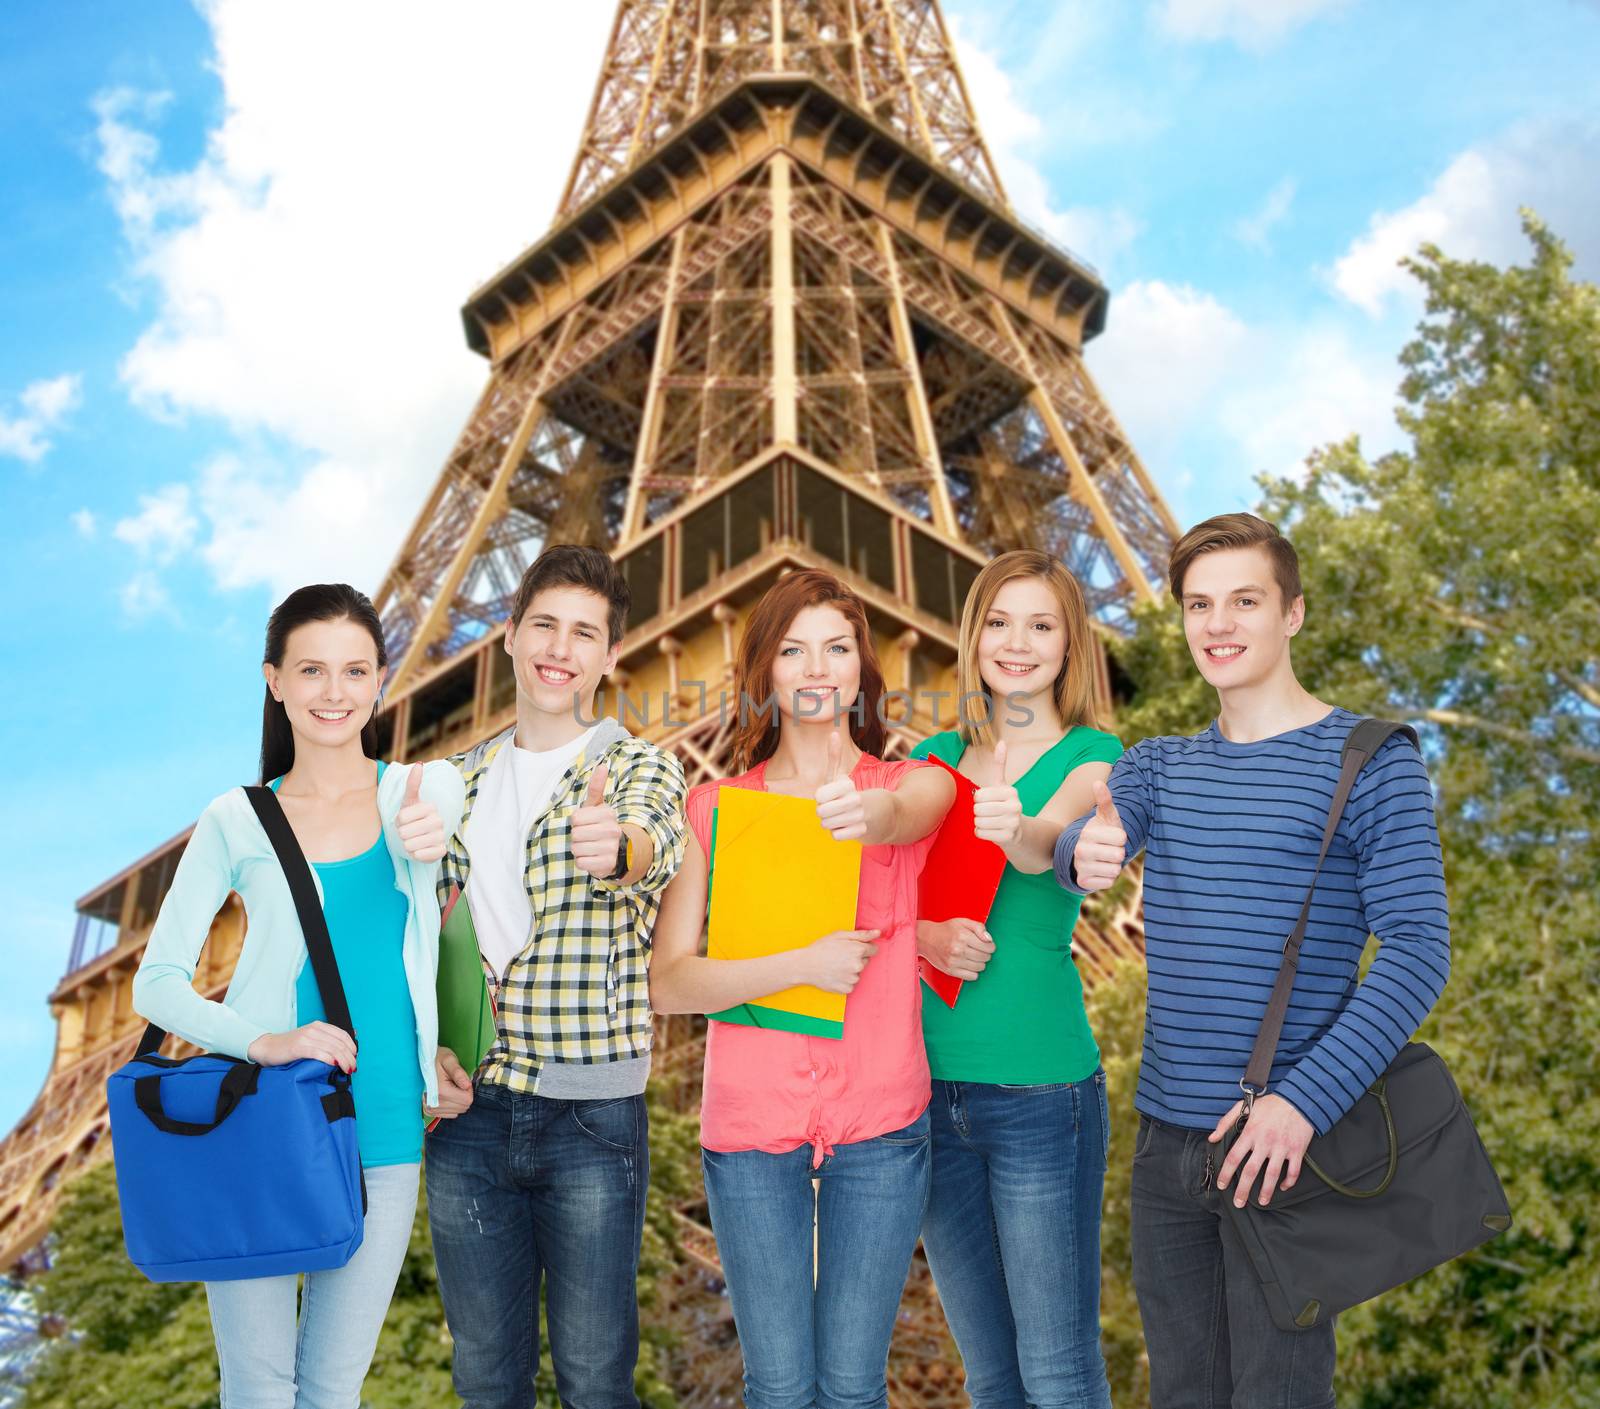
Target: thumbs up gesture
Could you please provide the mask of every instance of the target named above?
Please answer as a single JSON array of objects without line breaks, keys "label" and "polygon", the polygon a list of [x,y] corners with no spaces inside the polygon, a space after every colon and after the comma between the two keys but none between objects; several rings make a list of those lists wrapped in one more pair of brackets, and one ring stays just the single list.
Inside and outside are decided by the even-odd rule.
[{"label": "thumbs up gesture", "polygon": [[847,772],[842,769],[843,739],[842,732],[836,728],[829,736],[827,759],[827,780],[818,790],[815,797],[819,821],[837,841],[860,839],[865,836],[867,828],[865,801]]},{"label": "thumbs up gesture", "polygon": [[617,812],[603,801],[608,775],[608,765],[603,763],[590,776],[583,805],[575,809],[570,815],[570,836],[571,854],[578,867],[596,878],[604,878],[615,873],[622,832]]},{"label": "thumbs up gesture", "polygon": [[1017,841],[1021,834],[1024,814],[1020,797],[1016,787],[1005,782],[1007,744],[1003,741],[996,744],[994,751],[995,783],[974,790],[974,833],[977,838],[992,842],[1004,849]]},{"label": "thumbs up gesture", "polygon": [[396,818],[397,832],[408,856],[419,863],[431,863],[440,860],[445,854],[447,841],[442,820],[434,804],[421,800],[420,791],[424,767],[420,763],[410,766],[403,802]]},{"label": "thumbs up gesture", "polygon": [[1109,888],[1117,878],[1126,858],[1127,838],[1110,791],[1104,782],[1096,781],[1093,786],[1096,808],[1094,815],[1086,822],[1080,833],[1074,850],[1073,867],[1079,886],[1091,893]]}]

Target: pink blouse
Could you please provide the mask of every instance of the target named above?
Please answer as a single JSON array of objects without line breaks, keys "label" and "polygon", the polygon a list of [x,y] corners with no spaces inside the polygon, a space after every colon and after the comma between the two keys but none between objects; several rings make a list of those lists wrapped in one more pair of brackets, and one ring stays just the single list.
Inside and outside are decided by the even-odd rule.
[{"label": "pink blouse", "polygon": [[[713,1152],[760,1151],[783,1154],[810,1143],[815,1167],[836,1144],[856,1142],[902,1128],[918,1118],[931,1100],[931,1084],[923,1040],[915,929],[919,875],[938,829],[916,843],[864,847],[855,928],[881,930],[877,949],[848,998],[842,1039],[830,1039],[711,1020],[705,1050],[701,1143]],[[712,814],[720,785],[765,790],[763,763],[743,775],[696,786],[687,796],[687,821],[709,859]],[[911,761],[888,762],[862,753],[851,774],[858,789],[895,789],[906,774],[927,764]]]}]

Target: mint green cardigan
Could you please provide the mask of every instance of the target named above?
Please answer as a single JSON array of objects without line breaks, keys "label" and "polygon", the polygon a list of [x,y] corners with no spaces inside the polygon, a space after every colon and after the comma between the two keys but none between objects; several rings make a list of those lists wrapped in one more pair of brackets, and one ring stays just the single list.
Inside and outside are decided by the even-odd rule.
[{"label": "mint green cardigan", "polygon": [[[296,1027],[296,984],[308,952],[285,874],[241,786],[214,798],[197,821],[156,920],[133,983],[132,1006],[141,1016],[203,1049],[242,1059],[257,1037]],[[415,863],[406,854],[395,825],[410,769],[396,766],[382,770],[377,797],[383,835],[394,866],[396,888],[408,899],[402,957],[417,1026],[417,1057],[429,1105],[437,1104],[438,1094],[434,1062],[437,1044],[436,981],[440,916],[435,884],[440,864]],[[238,892],[249,920],[240,955],[223,1001],[204,999],[192,986],[198,958],[216,916],[230,891]],[[461,774],[447,761],[425,763],[420,797],[436,806],[449,838],[460,825],[465,792]]]}]

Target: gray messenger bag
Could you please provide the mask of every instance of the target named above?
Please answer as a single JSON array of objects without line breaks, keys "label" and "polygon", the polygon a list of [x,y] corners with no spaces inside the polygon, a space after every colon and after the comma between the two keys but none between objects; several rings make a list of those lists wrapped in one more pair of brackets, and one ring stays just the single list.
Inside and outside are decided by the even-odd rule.
[{"label": "gray messenger bag", "polygon": [[[1276,1325],[1286,1331],[1310,1329],[1495,1237],[1511,1225],[1511,1209],[1451,1074],[1439,1056],[1424,1043],[1407,1045],[1342,1119],[1310,1143],[1296,1187],[1277,1190],[1266,1208],[1252,1198],[1240,1209],[1226,1196],[1221,1207],[1245,1248]],[[1417,738],[1407,725],[1364,718],[1348,736],[1311,886],[1291,936],[1242,1082],[1246,1111],[1223,1141],[1224,1156],[1239,1135],[1255,1098],[1264,1094],[1291,994],[1317,879],[1356,776],[1393,732]]]}]

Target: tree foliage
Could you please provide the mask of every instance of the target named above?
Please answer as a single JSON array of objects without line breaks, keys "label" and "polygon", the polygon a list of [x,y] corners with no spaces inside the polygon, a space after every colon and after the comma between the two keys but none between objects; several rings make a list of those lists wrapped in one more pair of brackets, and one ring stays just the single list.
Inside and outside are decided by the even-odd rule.
[{"label": "tree foliage", "polygon": [[[1340,1402],[1371,1409],[1471,1404],[1490,1409],[1571,1409],[1593,1403],[1600,1372],[1600,1089],[1595,1077],[1595,1036],[1600,1026],[1600,574],[1600,291],[1571,279],[1568,251],[1528,214],[1529,263],[1503,270],[1425,248],[1409,266],[1425,292],[1425,316],[1404,354],[1399,417],[1411,447],[1369,462],[1354,439],[1317,453],[1304,480],[1264,479],[1261,513],[1288,531],[1300,551],[1308,620],[1293,649],[1298,675],[1322,699],[1418,724],[1436,789],[1451,909],[1453,973],[1443,998],[1421,1033],[1449,1062],[1505,1183],[1516,1221],[1509,1235],[1341,1318]],[[1173,608],[1148,608],[1118,657],[1138,691],[1119,719],[1125,739],[1200,729],[1214,712],[1214,697],[1194,673]],[[1116,994],[1094,1006],[1101,1033],[1125,1020]],[[1140,1402],[1128,1379],[1119,1402]]]},{"label": "tree foliage", "polygon": [[[32,1284],[38,1313],[63,1318],[70,1334],[45,1346],[31,1370],[22,1409],[219,1409],[218,1371],[204,1287],[196,1283],[152,1284],[127,1261],[113,1168],[105,1163],[73,1182],[52,1230],[51,1270]],[[450,1409],[459,1402],[450,1384],[452,1346],[439,1295],[424,1190],[389,1311],[364,1385],[363,1404],[373,1409]],[[639,1277],[642,1333],[635,1387],[645,1409],[674,1409],[676,1401],[665,1367],[670,1335],[653,1316],[661,1301],[658,1287],[676,1255],[671,1206],[684,1200],[686,1171],[698,1168],[698,1125],[694,1119],[652,1106],[652,1172]],[[547,1351],[536,1382],[537,1401],[545,1409],[558,1409],[559,1401]]]}]

